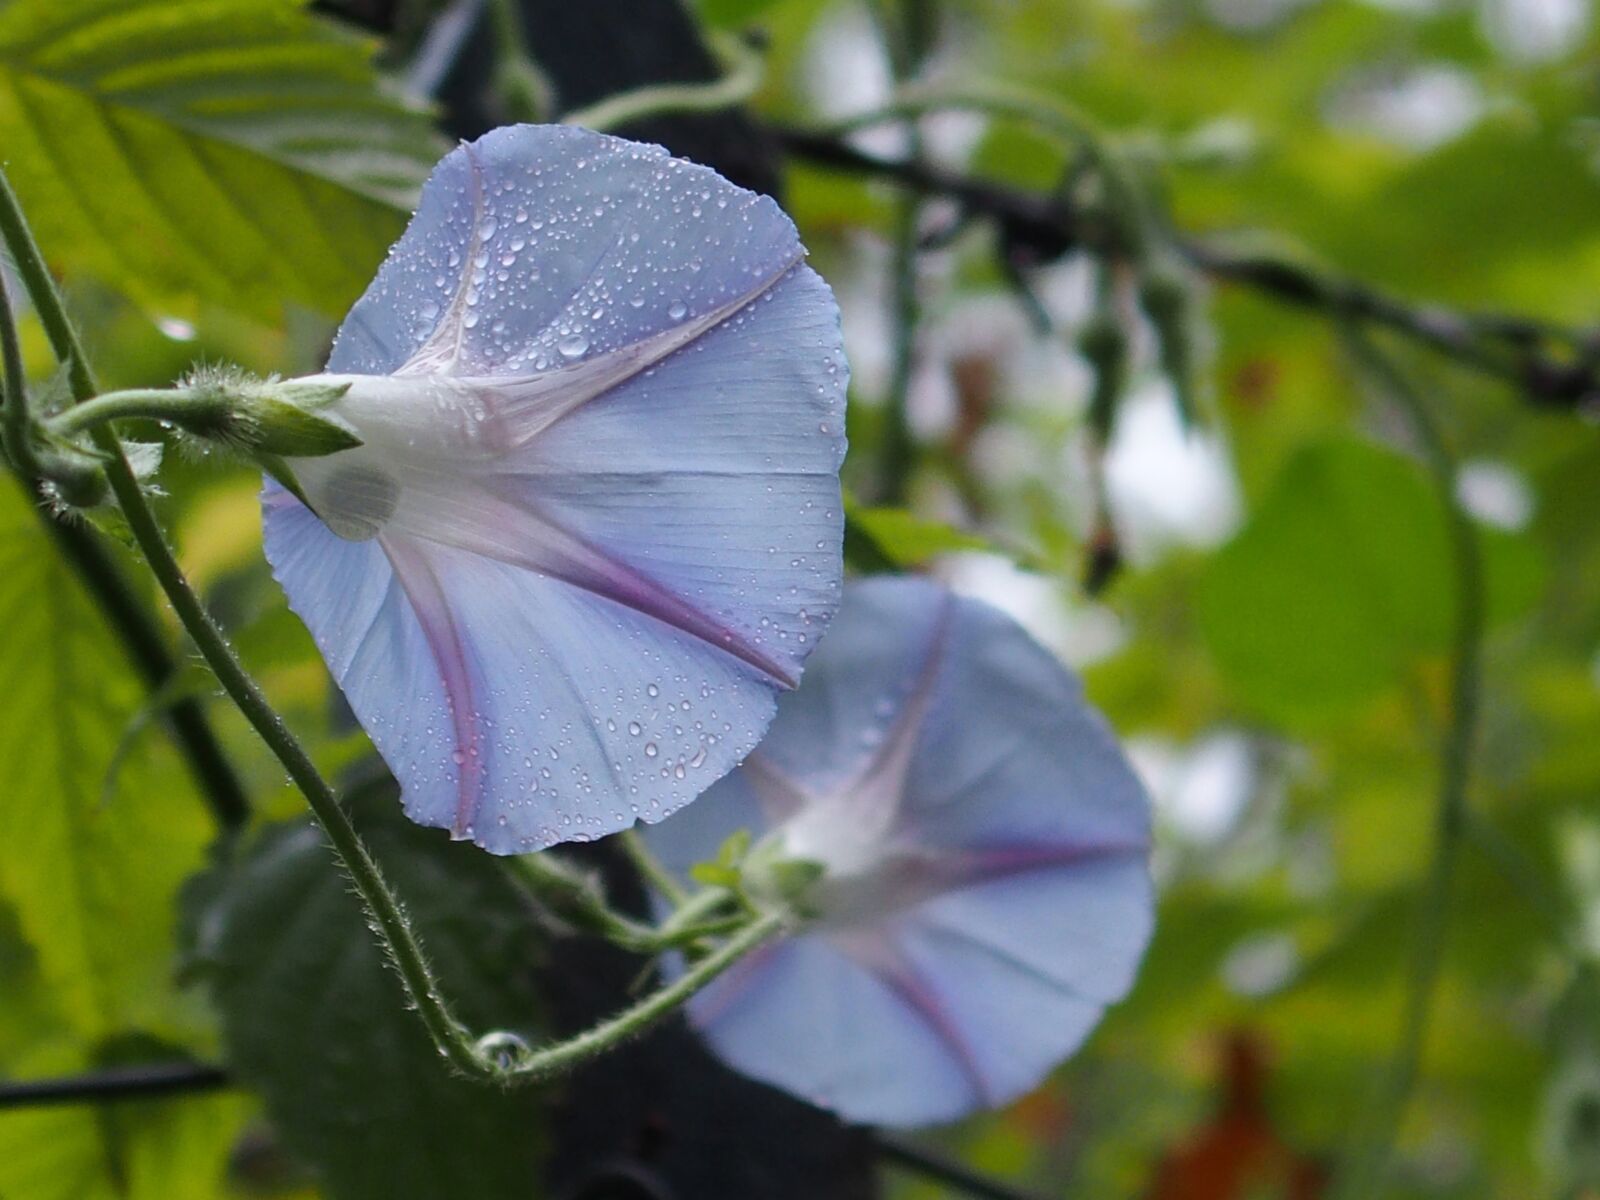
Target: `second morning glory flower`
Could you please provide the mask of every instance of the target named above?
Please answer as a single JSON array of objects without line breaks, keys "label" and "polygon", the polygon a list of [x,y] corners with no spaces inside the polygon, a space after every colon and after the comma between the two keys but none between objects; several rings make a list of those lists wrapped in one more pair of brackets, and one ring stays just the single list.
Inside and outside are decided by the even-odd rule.
[{"label": "second morning glory flower", "polygon": [[361,437],[360,448],[290,463],[309,507],[275,484],[265,494],[266,554],[360,721],[399,780],[409,815],[503,854],[594,836],[672,813],[746,755],[770,722],[777,693],[793,686],[837,603],[841,569],[840,468],[846,375],[835,303],[778,206],[666,151],[573,128],[515,125],[453,150],[432,174],[412,223],[338,333],[324,380],[350,387],[328,410]]},{"label": "second morning glory flower", "polygon": [[1007,616],[920,579],[879,579],[853,585],[800,690],[785,698],[767,739],[745,762],[692,806],[649,832],[650,844],[674,870],[712,859],[729,836],[744,828],[758,839],[747,861],[801,860],[822,872],[798,900],[805,918],[794,935],[755,951],[690,1000],[689,1018],[728,1064],[859,1122],[895,1126],[931,1124],[1004,1103],[1032,1087],[1072,1051],[1131,984],[1152,927],[1148,800],[1107,724],[1084,700],[1077,681]]}]

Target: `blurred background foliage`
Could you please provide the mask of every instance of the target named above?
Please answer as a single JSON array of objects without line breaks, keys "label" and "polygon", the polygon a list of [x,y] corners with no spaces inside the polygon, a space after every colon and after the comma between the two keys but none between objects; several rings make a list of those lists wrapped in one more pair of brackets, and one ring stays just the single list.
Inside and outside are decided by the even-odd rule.
[{"label": "blurred background foliage", "polygon": [[[1091,421],[1092,368],[1077,347],[1098,305],[1094,255],[1018,241],[939,195],[911,202],[886,181],[799,153],[770,159],[817,267],[838,292],[853,375],[850,460],[858,564],[916,566],[1005,608],[1082,673],[1148,780],[1158,816],[1159,929],[1135,993],[1036,1096],[920,1142],[1046,1196],[1219,1200],[1322,1195],[1395,1060],[1432,855],[1457,593],[1447,523],[1412,429],[1349,356],[1327,315],[1244,285],[1198,278],[1196,421],[1186,427],[1149,323],[1128,312],[1134,361],[1105,440]],[[154,694],[122,656],[49,530],[8,483],[0,510],[0,1073],[18,1080],[175,1056],[235,1064],[251,1091],[0,1113],[0,1197],[535,1196],[541,1117],[408,1078],[417,1043],[352,917],[278,829],[247,867],[218,865],[210,820],[160,721],[177,700],[204,704],[263,822],[301,815],[281,772],[192,667]],[[1241,234],[1399,297],[1435,322],[1454,308],[1593,329],[1600,313],[1600,38],[1588,0],[924,0],[920,30],[857,0],[702,0],[691,16],[702,31],[759,32],[765,71],[745,128],[768,140],[882,106],[901,76],[932,89],[999,80],[1091,113],[1190,235]],[[592,69],[523,5],[530,62],[481,49],[513,5],[207,0],[0,2],[0,150],[107,387],[166,384],[198,360],[294,375],[318,368],[335,325],[401,227],[417,182],[473,109],[493,121],[588,102],[562,81]],[[1391,345],[1461,459],[1456,500],[1473,518],[1487,570],[1488,614],[1468,821],[1447,905],[1441,972],[1385,1193],[1398,1197],[1583,1196],[1600,1189],[1600,579],[1600,437],[1593,394],[1562,402],[1398,341]],[[371,750],[338,710],[321,662],[261,560],[255,474],[235,464],[169,455],[160,507],[189,573],[325,770],[359,773]],[[421,912],[467,949],[442,956],[467,1005],[512,1005],[530,969],[524,915],[475,864],[411,830]],[[852,146],[1049,197],[1074,168],[1070,152],[1024,123],[956,111],[856,134]],[[413,1192],[364,1167],[415,1149]],[[289,911],[278,941],[226,914]],[[932,1198],[944,1187],[895,1170],[888,1194]],[[54,371],[41,329],[23,328],[35,379]],[[608,32],[624,61],[639,34],[623,15]],[[307,1009],[303,989],[336,973],[341,986]],[[516,1150],[493,1170],[465,1171],[501,1142]]]}]

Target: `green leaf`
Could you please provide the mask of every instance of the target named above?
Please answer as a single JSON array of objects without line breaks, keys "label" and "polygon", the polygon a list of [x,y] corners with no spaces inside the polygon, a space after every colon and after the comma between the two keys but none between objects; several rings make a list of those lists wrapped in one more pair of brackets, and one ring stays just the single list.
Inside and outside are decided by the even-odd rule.
[{"label": "green leaf", "polygon": [[121,758],[112,790],[104,788],[125,729],[145,705],[146,696],[106,625],[60,557],[20,488],[0,485],[0,620],[9,650],[0,658],[0,893],[14,905],[21,933],[34,948],[42,974],[70,1026],[91,1039],[134,1027],[180,1036],[192,1028],[168,984],[173,959],[172,910],[178,887],[199,866],[212,831],[209,817],[166,740],[148,737]]},{"label": "green leaf", "polygon": [[[284,1142],[320,1172],[330,1196],[343,1200],[403,1196],[527,1197],[532,1193],[540,1150],[538,1093],[526,1089],[502,1091],[455,1075],[434,1048],[377,946],[349,885],[318,830],[306,821],[272,827],[238,864],[207,876],[189,899],[196,957],[222,1015],[228,1060],[241,1079],[260,1092]],[[493,858],[404,820],[390,787],[372,789],[352,810],[365,836],[403,900],[459,1013],[474,1030],[535,1028],[540,1012],[529,982],[541,956],[528,905]]]},{"label": "green leaf", "polygon": [[847,521],[854,530],[864,534],[893,565],[900,567],[918,566],[941,554],[963,551],[991,551],[995,548],[985,539],[959,530],[941,522],[918,516],[903,508],[863,506],[847,498],[846,505]]},{"label": "green leaf", "polygon": [[700,17],[706,24],[718,27],[740,29],[758,19],[768,9],[774,6],[777,0],[698,0],[696,7]]},{"label": "green leaf", "polygon": [[[1360,704],[1399,680],[1408,663],[1448,648],[1454,621],[1456,588],[1445,514],[1433,485],[1418,463],[1368,441],[1339,437],[1312,444],[1296,454],[1244,529],[1214,557],[1202,581],[1198,601],[1201,628],[1218,666],[1246,703],[1273,718],[1291,721],[1326,719]],[[1525,540],[1481,530],[1491,617],[1502,618],[1521,610],[1537,593],[1539,562]]]},{"label": "green leaf", "polygon": [[424,113],[380,86],[366,42],[307,12],[301,0],[11,0],[0,5],[0,127],[9,171],[47,254],[72,269],[94,273],[157,312],[190,314],[201,300],[270,320],[288,299],[336,316],[355,298],[399,230],[419,183],[440,152]]}]

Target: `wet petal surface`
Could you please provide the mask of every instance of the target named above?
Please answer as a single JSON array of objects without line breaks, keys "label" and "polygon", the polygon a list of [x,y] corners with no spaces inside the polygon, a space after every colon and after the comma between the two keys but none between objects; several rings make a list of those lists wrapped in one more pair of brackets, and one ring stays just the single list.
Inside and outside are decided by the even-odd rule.
[{"label": "wet petal surface", "polygon": [[771,718],[776,692],[793,686],[838,602],[842,517],[837,474],[843,451],[844,366],[835,305],[825,284],[805,266],[793,226],[775,205],[663,151],[571,128],[518,126],[499,130],[447,156],[428,183],[418,215],[340,331],[328,370],[354,383],[338,410],[364,437],[360,449],[294,464],[321,521],[284,493],[268,493],[265,542],[277,575],[402,788],[411,815],[505,854],[603,833],[677,809],[751,750]]}]

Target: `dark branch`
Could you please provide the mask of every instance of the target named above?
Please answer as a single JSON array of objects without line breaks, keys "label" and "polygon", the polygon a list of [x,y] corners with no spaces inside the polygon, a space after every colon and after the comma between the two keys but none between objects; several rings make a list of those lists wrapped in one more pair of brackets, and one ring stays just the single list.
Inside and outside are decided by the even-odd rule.
[{"label": "dark branch", "polygon": [[0,1110],[16,1108],[140,1099],[157,1096],[215,1091],[232,1085],[223,1068],[188,1062],[172,1062],[113,1068],[73,1076],[21,1082],[0,1083]]},{"label": "dark branch", "polygon": [[[1234,250],[1213,242],[1190,238],[1179,246],[1192,264],[1215,280],[1240,284],[1288,304],[1390,330],[1458,362],[1505,379],[1534,402],[1556,408],[1575,409],[1600,404],[1600,333],[1584,337],[1520,316],[1463,313],[1437,306],[1411,304],[1360,281],[1324,272],[1304,262],[1270,252]],[[819,166],[885,180],[922,194],[954,200],[967,214],[994,220],[1010,253],[1031,251],[1037,261],[1047,261],[1075,247],[1097,252],[1115,251],[1116,230],[1062,195],[1043,195],[917,161],[884,158],[860,150],[838,136],[782,125],[772,125],[773,134],[788,153]]]},{"label": "dark branch", "polygon": [[978,1200],[1044,1200],[1039,1196],[1017,1188],[975,1171],[956,1160],[935,1153],[907,1140],[881,1132],[873,1135],[873,1143],[880,1156],[886,1161],[944,1184]]}]

